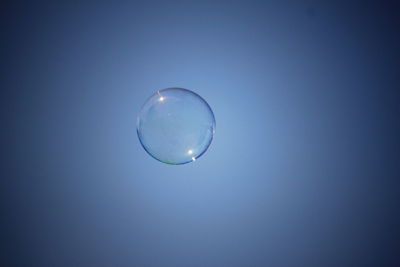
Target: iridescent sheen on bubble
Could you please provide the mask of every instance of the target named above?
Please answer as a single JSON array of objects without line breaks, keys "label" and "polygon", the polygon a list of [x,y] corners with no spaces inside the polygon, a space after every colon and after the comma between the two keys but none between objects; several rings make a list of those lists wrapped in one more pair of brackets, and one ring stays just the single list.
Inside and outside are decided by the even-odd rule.
[{"label": "iridescent sheen on bubble", "polygon": [[145,102],[138,116],[137,123],[137,131],[140,142],[146,151],[154,158],[164,163],[177,165],[191,162],[195,160],[205,153],[211,143],[215,130],[215,120],[213,112],[207,102],[197,94],[189,90],[181,88],[168,88],[156,92]]}]

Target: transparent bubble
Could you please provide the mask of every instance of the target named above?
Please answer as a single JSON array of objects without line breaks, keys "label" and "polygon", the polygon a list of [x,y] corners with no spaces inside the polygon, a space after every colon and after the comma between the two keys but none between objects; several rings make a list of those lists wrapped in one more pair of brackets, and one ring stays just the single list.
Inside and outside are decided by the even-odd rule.
[{"label": "transparent bubble", "polygon": [[191,162],[203,155],[211,143],[215,130],[215,120],[213,112],[207,102],[197,94],[189,90],[180,88],[169,88],[155,92],[145,103],[138,116],[137,125],[137,130],[138,136],[143,147],[152,157],[164,163],[177,165]]}]

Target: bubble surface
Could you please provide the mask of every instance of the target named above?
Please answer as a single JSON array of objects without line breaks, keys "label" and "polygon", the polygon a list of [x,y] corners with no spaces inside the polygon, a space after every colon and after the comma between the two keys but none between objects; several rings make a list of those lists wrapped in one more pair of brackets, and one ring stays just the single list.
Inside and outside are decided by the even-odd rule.
[{"label": "bubble surface", "polygon": [[137,131],[140,142],[146,151],[154,158],[164,163],[176,165],[192,162],[204,154],[210,145],[215,133],[215,117],[208,103],[201,97],[197,94],[189,90],[181,88],[168,88],[158,91],[148,98],[144,104],[138,116],[137,123]]}]

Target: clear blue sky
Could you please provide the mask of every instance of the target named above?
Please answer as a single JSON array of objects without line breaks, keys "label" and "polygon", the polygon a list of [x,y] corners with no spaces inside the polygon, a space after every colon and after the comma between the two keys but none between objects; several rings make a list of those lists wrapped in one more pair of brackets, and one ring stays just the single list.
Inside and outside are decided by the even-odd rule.
[{"label": "clear blue sky", "polygon": [[[0,261],[11,266],[217,266],[382,266],[398,263],[399,218],[398,211],[398,116],[399,53],[398,14],[390,4],[328,3],[301,1],[268,3],[245,1],[213,1],[74,3],[57,1],[50,3],[6,3],[1,15],[3,42],[1,100],[3,104],[1,199],[4,249],[0,254]],[[145,99],[156,90],[169,87],[182,87],[195,91],[207,100],[215,114],[217,125],[215,138],[207,153],[194,163],[178,166],[162,164],[148,156],[139,143],[135,130],[136,117]]]}]

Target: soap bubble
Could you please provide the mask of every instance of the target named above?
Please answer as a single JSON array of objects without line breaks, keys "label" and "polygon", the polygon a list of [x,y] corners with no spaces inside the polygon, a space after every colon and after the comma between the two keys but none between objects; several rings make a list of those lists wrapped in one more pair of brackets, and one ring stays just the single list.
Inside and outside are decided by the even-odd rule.
[{"label": "soap bubble", "polygon": [[145,102],[138,116],[137,125],[137,131],[140,142],[146,151],[154,158],[164,163],[176,165],[188,163],[194,161],[202,155],[207,149],[211,143],[215,130],[215,120],[213,112],[207,102],[197,94],[189,90],[181,88],[168,88],[156,92]]}]

